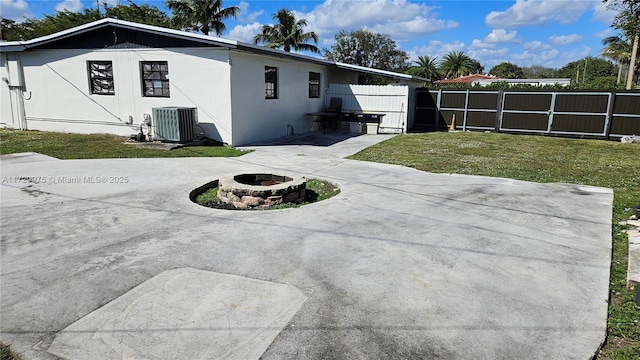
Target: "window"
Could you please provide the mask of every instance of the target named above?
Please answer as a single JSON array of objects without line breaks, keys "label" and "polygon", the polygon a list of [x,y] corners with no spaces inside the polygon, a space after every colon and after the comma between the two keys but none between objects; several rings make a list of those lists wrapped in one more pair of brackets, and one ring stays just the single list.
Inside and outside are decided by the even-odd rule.
[{"label": "window", "polygon": [[91,94],[106,95],[115,95],[115,90],[112,61],[88,61],[88,68]]},{"label": "window", "polygon": [[278,97],[277,84],[278,86],[278,67],[273,67],[265,66],[265,99],[277,99]]},{"label": "window", "polygon": [[309,73],[309,98],[319,98],[320,96],[320,73],[310,72]]},{"label": "window", "polygon": [[142,86],[143,96],[148,97],[170,97],[168,64],[166,61],[144,61],[140,62],[142,81]]}]

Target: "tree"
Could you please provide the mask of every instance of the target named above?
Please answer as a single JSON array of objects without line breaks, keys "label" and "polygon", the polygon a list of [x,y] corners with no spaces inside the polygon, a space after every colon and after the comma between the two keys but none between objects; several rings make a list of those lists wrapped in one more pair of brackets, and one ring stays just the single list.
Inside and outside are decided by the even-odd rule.
[{"label": "tree", "polygon": [[110,18],[114,18],[127,21],[168,28],[177,28],[172,24],[171,19],[167,14],[155,6],[149,5],[148,4],[138,5],[129,0],[127,5],[119,5],[112,7],[105,3],[104,5],[105,13],[105,17]]},{"label": "tree", "polygon": [[253,41],[257,44],[261,42],[266,44],[265,46],[271,48],[278,48],[282,47],[284,51],[289,52],[293,49],[297,51],[301,50],[305,51],[309,51],[313,53],[320,53],[319,49],[315,45],[307,43],[312,40],[316,45],[318,41],[318,36],[313,32],[304,33],[303,28],[307,26],[307,21],[304,19],[296,20],[294,13],[286,9],[280,9],[273,17],[278,23],[272,26],[268,25],[262,26],[261,33],[254,36]]},{"label": "tree", "polygon": [[484,67],[480,62],[475,59],[472,58],[471,61],[472,61],[472,65],[474,70],[472,72],[476,74],[480,74],[484,73]]},{"label": "tree", "polygon": [[640,0],[603,0],[603,3],[607,4],[608,8],[618,11],[616,16],[612,25],[616,28],[622,30],[627,38],[633,38],[633,42],[626,88],[631,89],[636,67],[636,61],[640,38]]},{"label": "tree", "polygon": [[602,40],[604,47],[601,52],[602,56],[606,57],[612,60],[618,64],[618,71],[617,82],[620,83],[621,82],[621,78],[623,66],[629,63],[631,58],[632,46],[629,42],[619,36],[611,36]]},{"label": "tree", "polygon": [[408,65],[408,57],[407,53],[399,49],[395,41],[391,39],[389,35],[376,33],[364,29],[360,29],[349,33],[343,30],[335,35],[335,42],[331,50],[324,49],[324,55],[329,60],[357,65],[367,67],[391,71],[406,68]]},{"label": "tree", "polygon": [[440,69],[446,78],[454,78],[462,76],[468,75],[476,70],[474,61],[469,57],[462,52],[451,52],[444,56],[444,57],[440,64]]},{"label": "tree", "polygon": [[539,65],[533,65],[528,67],[523,67],[522,69],[524,77],[529,79],[534,78],[552,78],[557,77],[556,69],[544,67]]},{"label": "tree", "polygon": [[610,61],[603,59],[590,56],[569,63],[557,71],[558,77],[576,79],[576,83],[595,80],[598,77],[606,77],[615,76],[615,67]]},{"label": "tree", "polygon": [[429,79],[433,81],[441,79],[437,63],[437,57],[432,57],[426,56],[418,56],[418,60],[413,62],[417,64],[411,67],[407,72],[408,74],[425,78]]},{"label": "tree", "polygon": [[519,79],[524,78],[524,74],[523,69],[509,62],[503,62],[499,64],[492,67],[489,73],[496,76],[501,78],[512,79]]},{"label": "tree", "polygon": [[223,33],[227,26],[222,21],[230,17],[236,17],[240,11],[239,7],[235,6],[226,8],[222,8],[222,0],[167,0],[166,5],[171,11],[173,15],[172,19],[175,25],[184,30],[190,30],[199,31],[206,35],[213,31],[219,36]]},{"label": "tree", "polygon": [[1,19],[0,24],[2,27],[2,40],[27,40],[51,34],[98,20],[106,17],[110,17],[130,21],[164,27],[171,27],[170,17],[155,6],[145,5],[139,6],[130,1],[125,5],[119,5],[111,7],[105,4],[104,8],[106,12],[102,13],[96,8],[86,8],[79,12],[72,12],[68,10],[60,11],[56,11],[54,15],[45,15],[42,19],[34,18],[28,18],[21,23],[6,19]]},{"label": "tree", "polygon": [[51,34],[78,26],[104,18],[98,9],[85,9],[81,12],[72,12],[67,10],[61,11],[55,11],[55,15],[45,15],[43,19],[31,18],[27,18],[22,23],[10,22],[3,19],[2,24],[3,40],[27,40]]},{"label": "tree", "polygon": [[0,18],[0,40],[7,41],[24,40],[24,34],[23,36],[24,31],[23,27],[15,21],[10,19]]}]

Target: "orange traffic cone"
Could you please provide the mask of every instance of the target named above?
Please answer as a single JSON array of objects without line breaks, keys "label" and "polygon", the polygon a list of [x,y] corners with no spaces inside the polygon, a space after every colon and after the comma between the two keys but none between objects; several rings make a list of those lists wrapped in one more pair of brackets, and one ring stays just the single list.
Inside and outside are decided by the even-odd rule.
[{"label": "orange traffic cone", "polygon": [[457,115],[453,114],[451,122],[449,129],[451,131],[455,131],[456,129],[455,120],[456,116]]}]

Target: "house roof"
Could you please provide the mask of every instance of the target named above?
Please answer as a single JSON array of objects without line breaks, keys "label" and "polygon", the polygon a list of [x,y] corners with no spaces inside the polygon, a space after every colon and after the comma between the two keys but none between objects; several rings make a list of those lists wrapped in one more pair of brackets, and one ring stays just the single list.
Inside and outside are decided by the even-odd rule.
[{"label": "house roof", "polygon": [[451,79],[447,79],[435,81],[434,84],[449,84],[468,83],[472,83],[479,80],[483,80],[488,79],[495,80],[500,78],[490,75],[478,74],[473,74],[469,75]]},{"label": "house roof", "polygon": [[320,64],[358,72],[369,73],[403,80],[428,81],[428,79],[420,77],[388,71],[354,65],[331,61],[320,58],[288,52],[278,49],[273,49],[258,45],[201,34],[194,33],[132,22],[110,18],[105,18],[93,22],[45,36],[25,41],[0,42],[0,52],[19,52],[48,45],[52,45],[56,42],[107,27],[122,28],[184,41],[200,43],[206,46],[225,47],[231,49],[307,62]]},{"label": "house roof", "polygon": [[492,75],[477,74],[473,74],[452,79],[438,80],[433,83],[437,85],[470,83],[476,83],[485,85],[497,82],[505,82],[511,84],[529,84],[533,85],[548,84],[563,84],[568,85],[572,80],[568,78],[532,79],[509,79],[497,77]]}]

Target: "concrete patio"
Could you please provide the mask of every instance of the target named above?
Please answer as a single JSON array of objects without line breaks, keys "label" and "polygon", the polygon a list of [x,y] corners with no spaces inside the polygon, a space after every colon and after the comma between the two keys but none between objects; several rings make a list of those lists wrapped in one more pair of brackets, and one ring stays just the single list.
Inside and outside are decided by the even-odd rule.
[{"label": "concrete patio", "polygon": [[[237,158],[58,160],[36,154],[2,156],[1,216],[0,339],[28,359],[114,359],[119,358],[212,359],[590,359],[605,339],[611,244],[611,189],[564,184],[538,184],[507,179],[428,173],[400,166],[352,161],[343,158],[393,135],[345,137],[330,134],[250,147],[256,151]],[[334,198],[295,209],[267,211],[226,211],[202,207],[189,201],[189,191],[226,174],[265,172],[323,178],[338,184],[342,192]]]}]

